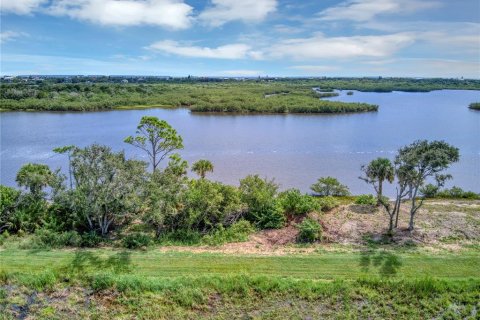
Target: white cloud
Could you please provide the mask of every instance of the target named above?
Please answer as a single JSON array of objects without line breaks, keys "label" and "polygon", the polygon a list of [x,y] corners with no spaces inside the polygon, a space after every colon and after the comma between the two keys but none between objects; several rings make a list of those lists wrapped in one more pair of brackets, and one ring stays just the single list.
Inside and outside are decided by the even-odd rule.
[{"label": "white cloud", "polygon": [[212,6],[200,13],[199,18],[208,25],[213,27],[217,27],[231,21],[256,22],[264,20],[268,14],[274,12],[277,7],[277,0],[212,0]]},{"label": "white cloud", "polygon": [[297,60],[305,60],[329,58],[344,58],[367,57],[387,57],[393,54],[400,49],[414,43],[414,38],[412,34],[404,33],[396,33],[398,34],[371,36],[333,37],[327,37],[320,35],[309,38],[291,39],[285,40],[269,48],[269,55],[276,58],[281,58],[288,57]]},{"label": "white cloud", "polygon": [[41,4],[45,3],[48,0],[0,0],[0,9],[2,13],[7,13],[9,12],[21,15],[25,15],[30,14],[35,10],[39,8]]},{"label": "white cloud", "polygon": [[3,31],[5,32],[0,32],[0,44],[5,42],[14,40],[20,37],[24,37],[28,36],[28,34],[24,32],[8,31]]},{"label": "white cloud", "polygon": [[239,43],[221,46],[214,48],[194,46],[187,45],[183,45],[178,42],[170,40],[164,40],[152,44],[147,48],[157,51],[186,57],[203,58],[230,59],[243,59],[249,57],[254,57],[258,54],[254,51],[250,51],[250,46]]},{"label": "white cloud", "polygon": [[193,8],[180,0],[78,0],[54,0],[47,12],[53,15],[65,16],[94,23],[105,25],[128,26],[140,25],[144,24],[153,25],[175,29],[184,29],[190,26],[192,18],[191,16]]},{"label": "white cloud", "polygon": [[407,13],[436,7],[440,5],[438,1],[417,0],[352,0],[341,3],[337,6],[328,8],[325,10],[319,13],[320,19],[325,21],[342,20],[351,20],[359,22],[369,21],[377,15],[386,14]]}]

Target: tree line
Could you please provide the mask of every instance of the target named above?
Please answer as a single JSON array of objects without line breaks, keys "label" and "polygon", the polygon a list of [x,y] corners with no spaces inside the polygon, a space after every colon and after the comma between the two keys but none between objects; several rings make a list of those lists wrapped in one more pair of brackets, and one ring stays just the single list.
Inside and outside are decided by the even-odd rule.
[{"label": "tree line", "polygon": [[[56,148],[55,152],[68,158],[68,174],[63,174],[60,169],[54,170],[43,164],[26,164],[18,172],[16,180],[21,190],[1,185],[0,224],[0,233],[56,233],[79,238],[75,245],[93,245],[109,237],[111,233],[126,230],[150,230],[158,240],[168,238],[183,241],[194,238],[218,236],[234,240],[242,237],[256,229],[282,228],[295,216],[306,217],[299,226],[300,231],[299,240],[312,242],[321,238],[321,225],[318,219],[308,216],[309,213],[330,210],[340,204],[336,197],[350,195],[348,188],[333,177],[323,177],[311,186],[312,194],[302,194],[297,188],[279,192],[279,185],[274,181],[253,174],[241,179],[238,187],[207,180],[207,174],[215,169],[210,161],[203,159],[193,163],[191,168],[200,178],[192,179],[187,177],[189,164],[176,152],[184,147],[182,137],[166,121],[145,115],[141,120],[134,135],[125,138],[125,142],[138,148],[148,156],[149,162],[128,159],[123,152],[114,152],[107,146],[95,144],[82,148],[71,146]],[[440,188],[450,176],[443,173],[451,164],[459,160],[459,150],[443,141],[417,141],[400,149],[393,163],[388,159],[378,158],[362,168],[362,179],[373,186],[377,196],[358,197],[359,203],[376,204],[383,207],[389,218],[388,230],[391,234],[397,226],[400,207],[408,199],[410,218],[409,231],[414,229],[415,216],[426,197],[432,195],[432,188]],[[392,202],[383,195],[383,184],[396,182],[396,197]],[[136,238],[129,237],[125,240],[135,243],[140,242],[144,234],[136,232]],[[426,183],[432,179],[436,181],[435,185]]]}]

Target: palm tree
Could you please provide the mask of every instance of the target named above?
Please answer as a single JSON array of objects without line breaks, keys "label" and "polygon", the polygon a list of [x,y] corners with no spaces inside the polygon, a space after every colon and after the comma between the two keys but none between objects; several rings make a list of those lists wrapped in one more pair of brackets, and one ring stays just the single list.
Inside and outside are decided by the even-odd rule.
[{"label": "palm tree", "polygon": [[48,166],[43,164],[37,164],[29,163],[21,167],[16,176],[16,181],[19,186],[24,186],[29,189],[30,193],[35,196],[39,196],[43,188],[51,184],[53,180],[54,176]]},{"label": "palm tree", "polygon": [[378,200],[380,204],[383,194],[383,182],[386,181],[392,183],[394,179],[395,175],[395,171],[394,167],[391,162],[388,158],[378,158],[373,160],[366,166],[362,166],[362,170],[365,173],[366,177],[362,177],[360,178],[373,185],[377,194]]},{"label": "palm tree", "polygon": [[204,179],[206,175],[207,172],[213,172],[213,170],[214,168],[212,163],[208,160],[202,160],[204,159],[200,160],[199,160],[192,165],[192,171],[199,175],[201,179]]}]

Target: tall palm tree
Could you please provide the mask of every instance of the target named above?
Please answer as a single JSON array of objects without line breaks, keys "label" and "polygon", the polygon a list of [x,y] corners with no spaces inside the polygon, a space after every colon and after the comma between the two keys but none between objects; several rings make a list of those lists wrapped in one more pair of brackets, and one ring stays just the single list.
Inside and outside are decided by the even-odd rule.
[{"label": "tall palm tree", "polygon": [[213,170],[214,168],[212,163],[208,160],[202,160],[199,160],[193,164],[192,169],[192,171],[199,175],[201,179],[204,179],[206,175],[207,172],[213,172]]},{"label": "tall palm tree", "polygon": [[388,158],[378,158],[373,160],[366,166],[362,166],[362,169],[367,177],[362,177],[360,178],[373,185],[377,193],[377,197],[379,202],[381,201],[383,194],[383,185],[384,181],[393,182],[395,175],[395,171],[394,167],[391,162]]}]

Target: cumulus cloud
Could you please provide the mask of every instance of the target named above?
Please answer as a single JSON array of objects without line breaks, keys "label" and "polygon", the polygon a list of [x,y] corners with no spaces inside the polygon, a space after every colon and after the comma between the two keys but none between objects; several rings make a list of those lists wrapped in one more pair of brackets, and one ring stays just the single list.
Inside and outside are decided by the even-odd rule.
[{"label": "cumulus cloud", "polygon": [[337,6],[331,7],[319,13],[320,19],[325,21],[342,20],[352,20],[358,22],[368,21],[378,15],[384,14],[407,13],[436,7],[440,5],[439,1],[416,0],[351,0],[342,3]]},{"label": "cumulus cloud", "polygon": [[398,34],[367,36],[337,37],[326,37],[321,34],[310,38],[290,39],[284,40],[277,44],[269,48],[270,56],[277,58],[282,58],[286,57],[298,60],[306,60],[328,58],[343,58],[366,57],[385,57],[393,54],[402,48],[414,43],[414,35],[407,33],[396,33]]},{"label": "cumulus cloud", "polygon": [[8,31],[3,31],[5,32],[0,32],[0,44],[2,44],[8,41],[11,41],[16,39],[22,37],[28,36],[28,34],[24,32]]},{"label": "cumulus cloud", "polygon": [[164,40],[152,44],[147,48],[157,51],[186,57],[203,58],[230,59],[243,59],[249,57],[255,57],[256,53],[251,51],[251,47],[247,45],[239,43],[225,45],[214,48],[186,45],[170,40]]},{"label": "cumulus cloud", "polygon": [[13,13],[21,15],[31,14],[35,10],[39,8],[41,4],[45,3],[48,0],[0,0],[0,9],[2,13]]},{"label": "cumulus cloud", "polygon": [[181,0],[143,0],[139,1],[133,0],[54,0],[52,4],[48,9],[48,13],[59,16],[68,16],[75,19],[87,21],[104,25],[129,26],[140,25],[144,24],[153,25],[175,29],[184,29],[189,27],[191,23],[193,8]]},{"label": "cumulus cloud", "polygon": [[264,20],[268,14],[274,12],[277,7],[277,1],[275,0],[212,0],[212,6],[200,13],[199,18],[208,25],[213,27],[217,27],[231,21],[257,22]]}]

